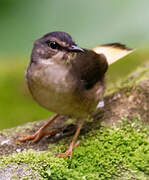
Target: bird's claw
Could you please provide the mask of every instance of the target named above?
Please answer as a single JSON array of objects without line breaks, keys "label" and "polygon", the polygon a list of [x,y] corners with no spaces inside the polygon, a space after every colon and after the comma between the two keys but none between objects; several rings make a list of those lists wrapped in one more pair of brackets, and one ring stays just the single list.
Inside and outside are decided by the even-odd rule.
[{"label": "bird's claw", "polygon": [[38,132],[34,133],[36,134],[31,135],[27,135],[22,137],[23,138],[18,139],[18,142],[22,142],[21,143],[31,140],[29,143],[30,144],[32,144],[40,140],[43,135],[42,136],[42,132],[41,134]]},{"label": "bird's claw", "polygon": [[80,145],[80,141],[79,141],[74,145],[73,141],[72,143],[71,143],[68,150],[64,153],[57,155],[57,157],[61,158],[65,158],[70,157],[70,160],[72,160],[72,157],[74,148],[78,147]]},{"label": "bird's claw", "polygon": [[18,140],[20,142],[25,142],[29,140],[32,140],[28,143],[31,144],[33,144],[39,141],[42,137],[46,136],[50,136],[55,135],[58,131],[59,130],[54,130],[49,132],[45,132],[41,129],[39,129],[35,134],[31,135],[25,136]]}]

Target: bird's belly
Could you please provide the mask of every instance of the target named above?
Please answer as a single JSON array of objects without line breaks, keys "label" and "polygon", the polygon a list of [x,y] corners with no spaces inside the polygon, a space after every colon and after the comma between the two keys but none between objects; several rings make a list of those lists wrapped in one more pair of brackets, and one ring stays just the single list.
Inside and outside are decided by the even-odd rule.
[{"label": "bird's belly", "polygon": [[38,84],[34,85],[35,89],[31,89],[32,93],[32,94],[34,98],[39,104],[47,109],[60,114],[66,114],[66,112],[69,113],[70,103],[72,102],[70,96],[72,97],[72,94],[67,92],[68,93],[61,93],[57,92],[52,89],[48,88],[47,90],[45,87],[38,86]]},{"label": "bird's belly", "polygon": [[[42,106],[49,110],[57,113],[63,115],[69,115],[78,118],[87,116],[89,112],[89,104],[87,107],[88,102],[87,99],[86,99],[81,96],[76,95],[76,84],[75,79],[68,74],[67,75],[67,71],[66,74],[61,74],[61,72],[58,72],[56,76],[52,73],[51,75],[47,74],[46,75],[46,71],[40,71],[32,73],[28,72],[27,77],[28,85],[32,95],[35,100]],[[40,78],[43,77],[45,78]]]},{"label": "bird's belly", "polygon": [[76,95],[72,92],[71,91],[66,93],[62,92],[61,93],[53,90],[54,89],[47,89],[44,87],[38,86],[38,84],[34,84],[34,89],[31,88],[31,91],[34,98],[40,105],[49,110],[57,113],[62,115],[66,115],[75,117],[79,118],[84,117],[88,115],[87,104],[87,100],[74,96]]}]

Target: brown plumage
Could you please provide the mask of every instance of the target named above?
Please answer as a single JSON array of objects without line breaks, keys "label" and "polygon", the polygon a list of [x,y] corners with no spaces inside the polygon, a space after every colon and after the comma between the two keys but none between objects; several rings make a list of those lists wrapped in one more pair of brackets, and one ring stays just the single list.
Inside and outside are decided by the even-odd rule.
[{"label": "brown plumage", "polygon": [[[45,130],[58,116],[63,115],[68,115],[78,120],[77,121],[78,128],[71,144],[68,150],[65,154],[59,155],[59,157],[66,157],[70,156],[70,160],[72,157],[73,150],[77,145],[76,140],[82,127],[84,122],[96,108],[99,101],[103,98],[105,87],[105,74],[108,68],[108,66],[117,60],[133,51],[128,49],[123,45],[117,43],[113,44],[105,45],[97,47],[93,50],[83,49],[77,46],[74,41],[72,37],[68,34],[64,32],[53,32],[47,34],[35,42],[31,57],[31,62],[28,68],[26,77],[29,89],[33,97],[39,104],[47,109],[58,114],[51,119],[50,119],[46,125],[41,128],[38,132],[31,136],[23,138],[19,141],[34,140],[31,142],[35,142],[45,135],[46,135]],[[56,134],[58,131],[53,131],[47,134],[49,135]]]}]

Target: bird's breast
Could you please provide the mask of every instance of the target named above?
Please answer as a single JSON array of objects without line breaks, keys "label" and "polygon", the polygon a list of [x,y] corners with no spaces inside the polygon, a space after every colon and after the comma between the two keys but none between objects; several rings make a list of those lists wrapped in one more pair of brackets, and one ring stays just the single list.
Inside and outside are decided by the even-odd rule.
[{"label": "bird's breast", "polygon": [[[29,89],[30,90],[33,97],[41,106],[45,107],[45,108],[63,115],[72,114],[74,110],[72,106],[72,103],[75,107],[76,98],[75,94],[75,90],[77,85],[75,77],[73,77],[69,71],[69,68],[64,67],[56,64],[51,64],[44,65],[46,64],[33,64],[29,67],[27,72],[27,76],[26,76]],[[76,106],[80,104],[76,103]]]},{"label": "bird's breast", "polygon": [[69,71],[69,68],[64,67],[60,65],[49,62],[51,63],[45,64],[41,64],[31,65],[27,73],[27,77],[29,85],[32,88],[33,85],[36,85],[38,88],[38,90],[43,88],[50,92],[53,91],[56,93],[67,93],[73,91],[75,87],[74,78]]},{"label": "bird's breast", "polygon": [[[70,71],[68,67],[62,66],[58,64],[53,64],[47,63],[49,64],[31,64],[31,65],[28,69],[26,79],[27,77],[28,86],[30,90],[33,97],[39,104],[47,109],[62,115],[70,115],[77,118],[87,117],[90,112],[95,108],[98,101],[103,95],[104,89],[102,85],[100,83],[90,90],[83,89],[81,84],[78,83],[78,81],[77,76]],[[100,95],[96,94],[98,93],[100,89]]]}]

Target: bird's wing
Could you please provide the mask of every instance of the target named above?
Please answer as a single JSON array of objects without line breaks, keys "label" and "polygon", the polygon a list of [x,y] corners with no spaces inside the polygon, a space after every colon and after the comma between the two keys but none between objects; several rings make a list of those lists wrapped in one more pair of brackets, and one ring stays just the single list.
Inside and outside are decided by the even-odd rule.
[{"label": "bird's wing", "polygon": [[128,49],[125,45],[118,43],[114,43],[110,44],[107,44],[99,46],[98,46],[92,50],[98,54],[104,54],[106,57],[109,65],[110,65],[122,58],[127,55],[133,52],[135,50],[131,49]]}]

